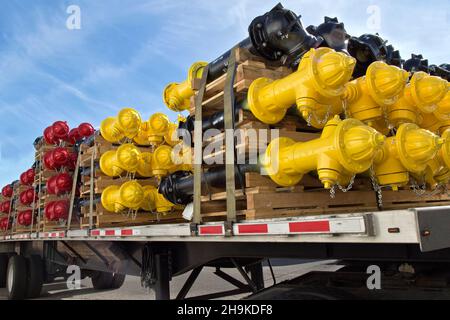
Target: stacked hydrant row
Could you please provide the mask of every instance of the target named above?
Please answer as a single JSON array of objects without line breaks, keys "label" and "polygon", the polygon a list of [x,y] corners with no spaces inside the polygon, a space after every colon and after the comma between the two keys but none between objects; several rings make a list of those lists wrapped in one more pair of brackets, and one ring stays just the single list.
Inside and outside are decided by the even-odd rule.
[{"label": "stacked hydrant row", "polygon": [[76,145],[93,134],[95,131],[91,124],[83,123],[78,127],[70,130],[66,122],[58,121],[45,129],[43,136],[35,140],[36,154],[36,161],[30,169],[20,175],[20,179],[4,187],[2,191],[3,201],[0,206],[1,212],[5,215],[0,221],[0,228],[5,231],[15,226],[16,229],[25,228],[34,228],[40,219],[39,214],[42,210],[45,221],[64,224],[67,220],[69,209],[68,195],[73,191],[73,175],[78,155],[76,151]]},{"label": "stacked hydrant row", "polygon": [[[135,109],[127,108],[120,111],[117,116],[105,119],[100,126],[100,131],[103,138],[113,144],[120,145],[117,149],[108,151],[101,155],[99,163],[102,173],[112,178],[123,177],[126,182],[119,186],[114,185],[107,188],[103,191],[101,198],[102,205],[109,211],[118,213],[131,210],[165,213],[172,210],[175,206],[164,198],[157,190],[156,186],[162,178],[176,171],[183,170],[190,170],[190,161],[182,162],[183,153],[190,155],[190,149],[180,144],[177,135],[177,124],[171,122],[166,115],[159,113],[152,115],[148,121],[143,121],[139,113]],[[155,185],[141,185],[140,182],[150,180],[154,181]],[[174,155],[180,156],[179,162]]]}]

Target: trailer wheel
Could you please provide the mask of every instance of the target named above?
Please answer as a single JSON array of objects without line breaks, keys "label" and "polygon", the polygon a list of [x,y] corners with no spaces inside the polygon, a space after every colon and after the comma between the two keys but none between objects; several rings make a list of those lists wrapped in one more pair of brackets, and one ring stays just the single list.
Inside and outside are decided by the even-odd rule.
[{"label": "trailer wheel", "polygon": [[118,274],[116,272],[113,276],[112,288],[115,289],[117,289],[121,288],[125,280],[126,276],[127,275],[122,274]]},{"label": "trailer wheel", "polygon": [[7,270],[8,265],[9,255],[5,253],[1,253],[3,254],[0,254],[0,288],[4,288],[6,286]]},{"label": "trailer wheel", "polygon": [[15,255],[10,257],[8,264],[7,271],[7,279],[6,284],[8,295],[9,300],[21,300],[26,298],[27,290],[27,262],[24,257],[19,255]]},{"label": "trailer wheel", "polygon": [[41,257],[37,255],[33,255],[27,258],[28,281],[27,288],[27,298],[35,298],[39,297],[41,293],[44,280],[44,266],[43,261]]},{"label": "trailer wheel", "polygon": [[91,279],[92,284],[95,289],[100,290],[116,289],[120,288],[123,284],[126,276],[121,274],[113,273],[102,272],[98,272],[92,276]]}]

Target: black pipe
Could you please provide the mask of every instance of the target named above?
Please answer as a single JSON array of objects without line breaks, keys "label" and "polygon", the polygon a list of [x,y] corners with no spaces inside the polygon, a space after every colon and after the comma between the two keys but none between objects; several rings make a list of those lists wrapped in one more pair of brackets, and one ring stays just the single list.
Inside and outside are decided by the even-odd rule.
[{"label": "black pipe", "polygon": [[439,66],[435,65],[431,65],[430,68],[430,74],[436,76],[438,76],[448,81],[450,81],[450,64],[443,64]]},{"label": "black pipe", "polygon": [[406,60],[403,65],[403,69],[407,71],[412,73],[419,72],[423,72],[430,73],[430,69],[428,60],[424,58],[421,54],[415,55],[417,54],[412,54],[410,59]]},{"label": "black pipe", "polygon": [[[162,179],[158,190],[166,199],[174,204],[187,205],[193,201],[194,185],[194,177],[191,172],[179,171]],[[226,174],[225,167],[215,167],[217,168],[212,168],[207,172],[202,174],[202,186],[207,186],[217,188],[225,188]],[[240,176],[248,172],[257,172],[260,170],[258,165],[248,165],[236,165],[235,175],[236,187],[239,187]]]},{"label": "black pipe", "polygon": [[[304,29],[299,16],[293,12],[285,8],[279,3],[270,11],[254,19],[249,26],[249,37],[240,42],[239,46],[247,49],[253,54],[264,58],[270,61],[277,61],[282,65],[290,67],[295,67],[303,55],[312,48],[317,48],[324,40],[311,35]],[[231,49],[209,64],[208,82],[215,80],[227,72],[229,58],[231,54]]]},{"label": "black pipe", "polygon": [[[204,132],[210,129],[214,129],[223,130],[224,128],[224,111],[219,111],[209,116],[202,119],[202,131]],[[178,129],[185,130],[189,132],[193,132],[195,127],[195,116],[190,114],[185,121],[180,121],[179,124]],[[237,118],[241,109],[245,108],[246,103],[246,99],[244,102],[235,105],[235,118]],[[180,135],[181,137],[184,135]]]},{"label": "black pipe", "polygon": [[422,56],[424,55],[418,54],[412,54],[410,59],[406,60],[403,65],[403,68],[407,71],[413,73],[421,71],[429,74],[433,76],[437,76],[442,78],[450,82],[450,64],[443,64],[439,66],[435,65],[429,65],[429,61]]},{"label": "black pipe", "polygon": [[355,78],[361,77],[365,75],[370,64],[376,61],[383,61],[390,65],[394,65],[398,67],[402,67],[403,60],[401,59],[400,52],[391,45],[387,45],[387,41],[383,40],[379,35],[365,34],[359,37],[351,37],[348,44],[348,53],[357,60],[357,62],[353,76]]},{"label": "black pipe", "polygon": [[324,23],[317,26],[310,25],[306,30],[312,35],[323,38],[324,40],[320,46],[321,47],[325,47],[332,48],[339,52],[344,52],[348,54],[348,41],[351,37],[346,31],[344,23],[340,22],[337,18],[324,17]]}]

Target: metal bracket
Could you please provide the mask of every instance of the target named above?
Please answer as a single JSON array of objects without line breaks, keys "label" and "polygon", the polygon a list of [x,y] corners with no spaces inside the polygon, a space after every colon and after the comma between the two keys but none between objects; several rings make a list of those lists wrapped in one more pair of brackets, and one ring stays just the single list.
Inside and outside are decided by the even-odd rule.
[{"label": "metal bracket", "polygon": [[450,209],[449,205],[444,207],[418,208],[414,210],[416,217],[418,236],[420,243],[421,252],[428,252],[443,249],[450,248]]},{"label": "metal bracket", "polygon": [[198,236],[198,224],[194,223],[191,223],[190,226],[190,230],[191,236]]},{"label": "metal bracket", "polygon": [[233,235],[233,224],[235,224],[231,221],[228,221],[224,222],[225,237],[232,237]]}]

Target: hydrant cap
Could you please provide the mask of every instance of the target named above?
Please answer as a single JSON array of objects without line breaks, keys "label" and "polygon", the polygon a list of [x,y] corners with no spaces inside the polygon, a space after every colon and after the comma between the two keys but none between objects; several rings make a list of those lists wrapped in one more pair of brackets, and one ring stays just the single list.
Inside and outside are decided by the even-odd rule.
[{"label": "hydrant cap", "polygon": [[152,133],[157,135],[164,136],[167,132],[169,128],[170,119],[164,114],[162,113],[154,113],[150,118],[148,124],[149,122],[149,128]]},{"label": "hydrant cap", "polygon": [[371,97],[380,105],[392,105],[397,101],[404,89],[409,78],[409,73],[395,66],[391,66],[382,61],[376,61],[369,66],[366,76],[366,81]]},{"label": "hydrant cap", "polygon": [[101,171],[105,174],[110,177],[114,177],[119,176],[122,174],[123,170],[115,164],[116,152],[117,151],[112,150],[108,151],[102,155],[99,162]]},{"label": "hydrant cap", "polygon": [[122,130],[125,136],[131,139],[137,135],[140,128],[142,122],[140,114],[135,110],[131,108],[124,108],[118,113],[117,119],[119,126]]},{"label": "hydrant cap", "polygon": [[113,117],[109,117],[102,121],[102,122],[100,126],[100,132],[103,138],[109,142],[114,143],[120,142],[125,137],[124,133],[121,129],[117,124],[117,118]]},{"label": "hydrant cap", "polygon": [[445,121],[450,120],[450,82],[447,82],[448,86],[447,87],[447,92],[444,98],[438,103],[438,107],[436,111],[435,112],[436,118],[437,116],[440,120]]},{"label": "hydrant cap", "polygon": [[130,181],[125,183],[121,186],[119,191],[121,203],[126,207],[137,210],[139,209],[144,199],[144,191],[141,185],[135,181]]},{"label": "hydrant cap", "polygon": [[174,163],[172,157],[172,153],[173,149],[169,146],[165,145],[162,145],[155,150],[153,154],[153,162],[152,160],[155,169],[158,170],[168,170],[172,167]]},{"label": "hydrant cap", "polygon": [[350,80],[352,76],[356,63],[355,59],[341,52],[337,52],[332,49],[323,47],[325,48],[311,49],[309,59],[305,59],[305,63],[309,63],[310,69],[310,75],[317,90],[320,94],[326,97],[334,97],[342,95],[345,90],[345,86]]},{"label": "hydrant cap", "polygon": [[336,147],[341,165],[350,173],[357,174],[368,170],[372,164],[374,159],[386,140],[385,136],[358,120],[354,119],[347,119],[340,122],[336,128],[335,141]]},{"label": "hydrant cap", "polygon": [[120,167],[129,172],[134,172],[137,168],[139,163],[140,153],[139,149],[135,146],[131,144],[124,144],[118,148],[116,152],[116,156],[117,162],[119,166]]},{"label": "hydrant cap", "polygon": [[425,169],[428,162],[435,157],[442,144],[441,138],[430,131],[421,128],[415,124],[407,123],[409,124],[402,124],[399,128],[396,135],[396,142],[398,155],[404,167],[411,172],[423,172]]},{"label": "hydrant cap", "polygon": [[115,212],[116,206],[115,207],[116,199],[120,186],[113,185],[108,187],[102,192],[101,199],[102,206],[107,210],[111,212]]},{"label": "hydrant cap", "polygon": [[444,98],[448,91],[448,86],[447,82],[441,78],[435,76],[431,76],[423,72],[416,72],[411,80],[411,93],[414,100],[418,108],[422,111],[426,113],[430,113],[436,111],[438,103]]}]

